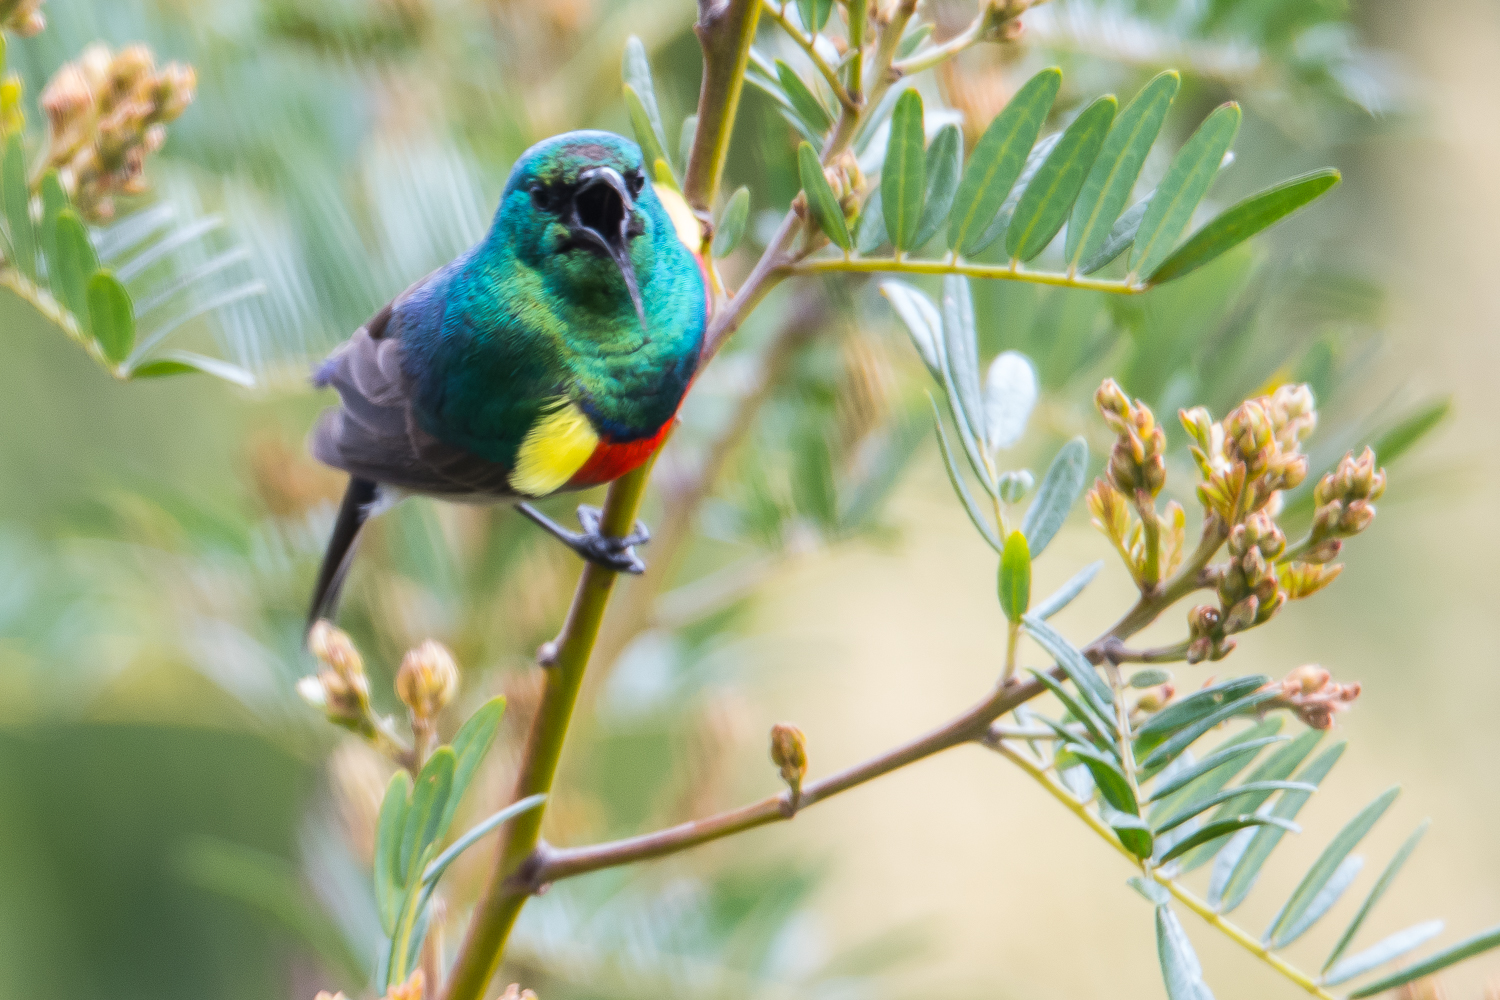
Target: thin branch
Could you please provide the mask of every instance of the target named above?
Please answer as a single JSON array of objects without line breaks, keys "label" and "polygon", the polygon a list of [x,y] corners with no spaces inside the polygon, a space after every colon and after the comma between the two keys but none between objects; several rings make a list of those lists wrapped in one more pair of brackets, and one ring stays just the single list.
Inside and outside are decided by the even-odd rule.
[{"label": "thin branch", "polygon": [[762,0],[764,14],[770,16],[805,53],[822,76],[843,107],[853,112],[859,112],[859,105],[839,79],[836,72],[817,50],[814,39],[805,35],[769,0]]},{"label": "thin branch", "polygon": [[1163,875],[1160,869],[1152,869],[1126,849],[1114,832],[1050,775],[1011,746],[995,739],[987,742],[990,747],[1026,772],[1091,829],[1124,856],[1130,863],[1165,888],[1184,905],[1250,953],[1265,962],[1286,978],[1321,1000],[1335,999],[1309,976],[1287,962],[1251,935],[1213,910],[1209,905],[1174,880]]},{"label": "thin branch", "polygon": [[[553,881],[602,869],[661,857],[768,824],[790,819],[799,811],[849,789],[960,744],[989,739],[992,722],[1048,690],[1040,681],[1003,683],[986,699],[938,728],[832,776],[804,785],[795,811],[787,792],[723,813],[635,837],[576,848],[540,847],[526,869],[532,877],[528,887],[532,892]],[[1143,596],[1132,611],[1081,651],[1094,663],[1106,661],[1110,647],[1145,627],[1181,596],[1173,585],[1154,597]],[[1195,558],[1208,559],[1214,550],[1203,556],[1201,547]],[[1196,578],[1197,568],[1184,569]]]},{"label": "thin branch", "polygon": [[787,274],[852,273],[898,273],[936,275],[957,274],[976,278],[1010,280],[1045,285],[1093,290],[1125,295],[1140,294],[1150,289],[1150,285],[1120,280],[1097,279],[1061,273],[1026,271],[1016,263],[995,265],[977,264],[959,260],[920,260],[888,258],[835,258],[829,257],[783,265],[782,270]]}]

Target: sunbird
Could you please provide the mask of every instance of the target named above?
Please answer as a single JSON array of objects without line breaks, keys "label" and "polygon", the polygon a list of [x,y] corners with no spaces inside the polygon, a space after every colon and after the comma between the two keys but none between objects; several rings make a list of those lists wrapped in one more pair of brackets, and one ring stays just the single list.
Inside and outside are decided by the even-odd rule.
[{"label": "sunbird", "polygon": [[574,131],[542,141],[525,152],[512,168],[488,234],[472,248],[410,287],[363,325],[318,368],[312,382],[338,391],[341,404],[322,413],[311,435],[310,450],[318,460],[351,475],[313,592],[308,627],[333,615],[361,528],[370,517],[414,493],[469,504],[509,503],[586,560],[619,571],[641,573],[645,567],[633,549],[650,538],[640,522],[625,538],[603,535],[597,508],[579,507],[580,532],[570,531],[545,516],[527,501],[610,482],[642,464],[666,437],[699,364],[709,303],[698,257],[699,225],[679,194],[654,189],[638,146],[619,136],[601,131]]}]

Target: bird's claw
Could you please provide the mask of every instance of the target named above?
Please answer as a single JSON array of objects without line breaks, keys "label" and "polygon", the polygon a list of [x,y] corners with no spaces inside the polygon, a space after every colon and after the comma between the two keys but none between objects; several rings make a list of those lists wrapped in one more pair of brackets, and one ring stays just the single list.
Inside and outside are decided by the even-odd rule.
[{"label": "bird's claw", "polygon": [[634,546],[644,544],[650,540],[650,532],[644,522],[637,520],[630,534],[623,537],[609,536],[602,533],[601,527],[602,513],[599,508],[582,504],[576,512],[582,530],[578,535],[575,550],[580,556],[588,561],[612,570],[639,575],[645,571],[645,564],[633,550]]}]

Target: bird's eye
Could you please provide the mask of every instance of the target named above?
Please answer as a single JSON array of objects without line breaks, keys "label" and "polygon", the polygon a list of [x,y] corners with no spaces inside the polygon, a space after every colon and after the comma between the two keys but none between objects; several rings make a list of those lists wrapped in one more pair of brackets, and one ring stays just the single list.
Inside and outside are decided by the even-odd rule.
[{"label": "bird's eye", "polygon": [[548,206],[549,198],[546,190],[541,184],[533,184],[529,190],[533,204],[537,209],[546,209]]},{"label": "bird's eye", "polygon": [[644,187],[645,179],[640,170],[631,170],[626,175],[626,180],[630,192],[633,198],[639,196]]}]

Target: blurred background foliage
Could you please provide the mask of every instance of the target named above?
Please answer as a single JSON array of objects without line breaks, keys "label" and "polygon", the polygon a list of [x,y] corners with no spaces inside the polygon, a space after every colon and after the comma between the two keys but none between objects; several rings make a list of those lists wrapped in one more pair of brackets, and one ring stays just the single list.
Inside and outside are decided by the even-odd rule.
[{"label": "blurred background foliage", "polygon": [[[511,161],[532,141],[570,127],[629,128],[617,81],[626,36],[646,42],[669,137],[695,105],[699,65],[689,0],[51,0],[47,30],[8,49],[30,96],[90,42],[139,43],[197,68],[198,96],[149,168],[153,188],[120,211],[170,203],[183,218],[215,218],[265,290],[192,321],[183,337],[255,375],[249,392],[201,376],[120,385],[30,310],[0,301],[8,354],[0,380],[0,883],[1,993],[18,997],[310,997],[317,988],[362,989],[377,932],[365,868],[383,772],[296,699],[303,607],[342,481],[306,458],[300,441],[322,399],[306,383],[310,366],[393,295],[482,235]],[[1022,453],[1039,462],[1078,432],[1107,451],[1088,401],[1105,374],[1164,413],[1197,402],[1219,414],[1272,379],[1309,381],[1325,418],[1312,447],[1314,471],[1432,407],[1449,385],[1492,413],[1495,311],[1482,282],[1494,268],[1495,195],[1464,202],[1497,150],[1484,133],[1500,23],[1482,4],[1414,14],[1400,5],[1264,0],[1056,0],[1027,15],[1019,41],[978,49],[944,68],[927,98],[976,136],[1022,79],[1051,62],[1067,71],[1052,130],[1098,92],[1130,94],[1162,67],[1182,69],[1185,85],[1145,185],[1203,113],[1230,97],[1246,107],[1239,157],[1220,177],[1205,212],[1298,171],[1334,162],[1347,179],[1337,196],[1189,278],[1136,299],[993,282],[974,284],[983,350],[1021,349],[1035,360],[1045,394]],[[662,565],[615,603],[545,835],[561,844],[620,835],[701,814],[775,787],[762,736],[776,718],[795,717],[810,733],[815,774],[941,719],[997,670],[1002,637],[985,557],[950,497],[927,430],[926,375],[870,282],[805,279],[778,289],[696,387],[648,501],[647,520],[676,544],[645,551]],[[569,881],[526,909],[507,974],[554,998],[940,996],[1157,996],[1156,972],[1133,957],[1061,971],[1056,919],[1109,933],[1110,909],[1014,869],[1064,817],[1016,823],[1029,793],[943,758],[797,828],[745,838],[670,861]],[[1482,417],[1466,416],[1431,451],[1397,462],[1387,502],[1401,508],[1319,608],[1240,654],[1272,674],[1317,658],[1371,682],[1350,727],[1387,774],[1431,779],[1421,803],[1451,832],[1425,873],[1459,928],[1500,898],[1494,859],[1458,865],[1496,812],[1493,778],[1452,765],[1500,750],[1476,703],[1498,694],[1472,611],[1493,602],[1489,578],[1465,570],[1500,555],[1482,497],[1495,484],[1496,431]],[[511,698],[501,745],[466,810],[482,816],[500,803],[537,690],[532,652],[557,631],[577,571],[572,559],[508,512],[409,502],[374,525],[343,616],[370,662],[379,699],[403,650],[430,636],[450,643],[466,673],[454,719],[496,692]],[[751,188],[751,234],[723,267],[732,285],[754,258],[760,218],[796,194],[795,133],[768,98],[747,92],[724,189]],[[1077,518],[1047,568],[1058,582],[1103,549]],[[973,18],[970,0],[928,0],[922,15],[943,39]],[[486,858],[473,851],[449,885],[448,912],[461,912],[478,891]],[[1105,623],[1124,590],[1102,588],[1066,614]],[[1220,996],[1264,996],[1254,972]],[[1455,977],[1469,997],[1493,964]]]}]

